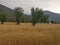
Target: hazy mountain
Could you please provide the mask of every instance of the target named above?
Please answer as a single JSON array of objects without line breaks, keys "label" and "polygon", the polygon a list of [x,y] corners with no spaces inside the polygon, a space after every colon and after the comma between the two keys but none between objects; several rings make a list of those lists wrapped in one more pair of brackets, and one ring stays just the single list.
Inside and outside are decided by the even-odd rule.
[{"label": "hazy mountain", "polygon": [[[11,9],[1,4],[0,5],[0,13],[4,13],[7,14],[7,19],[6,17],[7,21],[10,21],[14,20],[14,17],[15,19],[13,12],[15,12]],[[8,19],[9,19],[10,20],[8,20]]]},{"label": "hazy mountain", "polygon": [[48,16],[50,18],[47,20],[54,21],[56,22],[56,21],[59,22],[60,22],[60,14],[49,11],[44,11],[44,14]]},{"label": "hazy mountain", "polygon": [[[13,21],[15,18],[13,9],[11,9],[5,6],[0,4],[0,13],[2,13],[2,12],[7,14],[7,19],[9,19],[9,21]],[[44,14],[50,17],[49,18],[48,20],[53,21],[55,21],[60,22],[60,14],[49,11],[44,11]],[[27,15],[29,14],[25,15],[27,14],[23,15],[25,16],[25,20],[31,20],[31,15]]]}]

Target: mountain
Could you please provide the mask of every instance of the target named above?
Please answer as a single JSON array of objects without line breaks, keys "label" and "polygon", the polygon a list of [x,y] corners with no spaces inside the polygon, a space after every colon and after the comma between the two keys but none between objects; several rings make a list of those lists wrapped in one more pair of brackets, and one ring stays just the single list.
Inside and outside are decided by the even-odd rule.
[{"label": "mountain", "polygon": [[[13,21],[14,20],[15,22],[15,17],[13,9],[11,9],[1,4],[0,5],[0,13],[6,13],[7,15],[7,21]],[[44,14],[50,17],[49,18],[48,20],[51,21],[60,22],[60,14],[49,11],[44,11]],[[25,14],[24,13],[25,19],[25,20],[29,20],[28,21],[32,19],[31,15]]]},{"label": "mountain", "polygon": [[15,18],[13,9],[11,9],[1,4],[0,5],[0,13],[5,13],[7,15],[7,19],[6,17],[7,21],[11,21],[15,19],[13,18]]},{"label": "mountain", "polygon": [[[60,14],[59,13],[55,13],[47,10],[45,12],[44,10],[44,15],[48,16],[48,21],[60,22]],[[31,16],[30,17],[31,19]]]},{"label": "mountain", "polygon": [[49,11],[44,11],[44,14],[48,16],[50,18],[48,19],[49,21],[60,22],[60,14]]}]

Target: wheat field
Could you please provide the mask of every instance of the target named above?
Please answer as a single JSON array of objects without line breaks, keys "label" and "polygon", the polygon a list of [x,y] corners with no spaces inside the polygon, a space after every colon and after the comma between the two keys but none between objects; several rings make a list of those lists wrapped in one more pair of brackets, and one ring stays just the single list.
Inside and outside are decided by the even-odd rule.
[{"label": "wheat field", "polygon": [[14,24],[16,23],[9,23],[11,22],[7,23],[7,22],[3,24],[0,24],[0,45],[60,45],[60,24],[40,24],[38,23],[34,26],[33,27],[31,23],[22,23],[19,25]]}]

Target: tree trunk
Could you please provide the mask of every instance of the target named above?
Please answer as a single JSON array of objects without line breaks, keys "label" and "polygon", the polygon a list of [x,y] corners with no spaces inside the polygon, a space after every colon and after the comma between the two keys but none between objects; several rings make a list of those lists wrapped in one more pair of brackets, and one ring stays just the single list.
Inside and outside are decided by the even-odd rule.
[{"label": "tree trunk", "polygon": [[1,21],[1,25],[2,24],[5,22]]}]

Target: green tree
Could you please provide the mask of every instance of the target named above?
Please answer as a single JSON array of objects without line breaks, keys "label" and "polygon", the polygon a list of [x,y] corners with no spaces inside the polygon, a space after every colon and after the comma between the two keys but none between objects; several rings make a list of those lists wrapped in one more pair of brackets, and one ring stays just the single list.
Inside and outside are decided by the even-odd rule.
[{"label": "green tree", "polygon": [[16,19],[17,24],[18,26],[20,22],[20,18],[22,17],[24,11],[23,8],[17,7],[14,9],[14,11]]},{"label": "green tree", "polygon": [[39,18],[38,22],[43,23],[47,23],[48,20],[48,16],[44,15],[43,15]]},{"label": "green tree", "polygon": [[32,8],[31,9],[32,21],[33,26],[35,26],[36,22],[37,24],[38,19],[42,17],[44,13],[43,13],[42,9],[36,8],[37,9]]},{"label": "green tree", "polygon": [[32,21],[33,27],[36,23],[36,13],[34,9],[35,8],[31,8],[31,9]]},{"label": "green tree", "polygon": [[43,23],[47,23],[48,17],[49,16],[44,15],[42,21],[43,19]]},{"label": "green tree", "polygon": [[2,13],[0,15],[0,19],[2,25],[6,20],[6,14]]},{"label": "green tree", "polygon": [[24,23],[25,22],[25,18],[24,14],[21,18],[21,22]]}]

